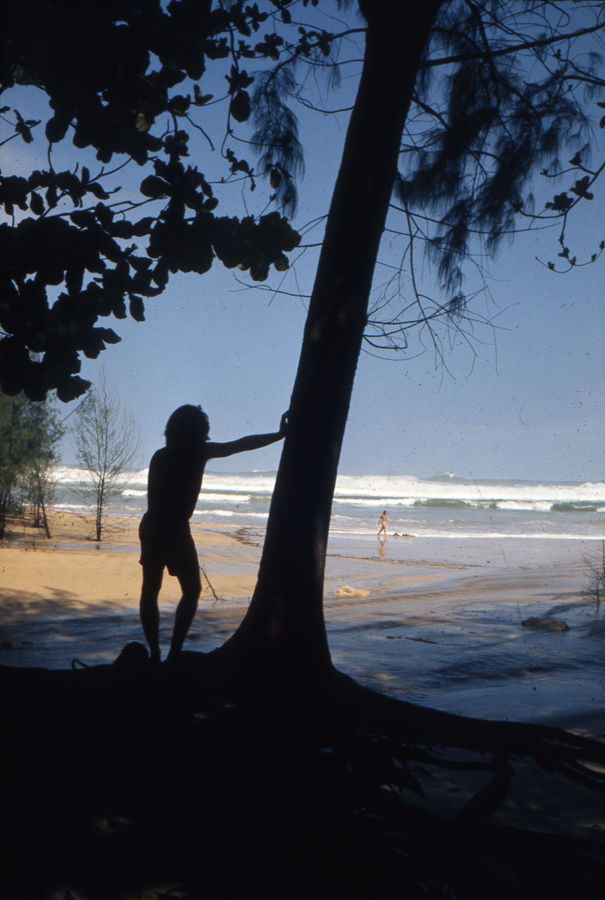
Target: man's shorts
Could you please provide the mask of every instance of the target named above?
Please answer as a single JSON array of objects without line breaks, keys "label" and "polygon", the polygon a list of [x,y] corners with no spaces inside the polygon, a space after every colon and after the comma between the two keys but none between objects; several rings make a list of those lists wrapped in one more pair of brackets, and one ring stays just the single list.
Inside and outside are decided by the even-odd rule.
[{"label": "man's shorts", "polygon": [[199,571],[199,564],[196,547],[190,530],[188,521],[182,522],[159,523],[146,513],[142,518],[139,528],[139,534],[141,545],[140,564],[144,567],[149,568],[166,567],[170,575],[175,576],[187,575]]}]

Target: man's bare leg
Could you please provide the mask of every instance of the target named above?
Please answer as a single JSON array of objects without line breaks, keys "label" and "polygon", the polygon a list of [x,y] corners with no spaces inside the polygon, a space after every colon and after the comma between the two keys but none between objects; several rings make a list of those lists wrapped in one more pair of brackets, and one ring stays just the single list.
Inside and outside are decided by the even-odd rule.
[{"label": "man's bare leg", "polygon": [[159,643],[159,615],[158,598],[162,583],[163,567],[158,569],[151,569],[143,567],[143,582],[140,603],[140,616],[144,634],[150,649],[150,656],[152,663],[159,664],[161,660],[161,655]]},{"label": "man's bare leg", "polygon": [[183,576],[178,576],[182,592],[182,596],[176,610],[174,627],[170,649],[167,659],[171,661],[175,660],[182,650],[183,644],[195,616],[201,591],[201,580],[197,563],[195,569]]}]

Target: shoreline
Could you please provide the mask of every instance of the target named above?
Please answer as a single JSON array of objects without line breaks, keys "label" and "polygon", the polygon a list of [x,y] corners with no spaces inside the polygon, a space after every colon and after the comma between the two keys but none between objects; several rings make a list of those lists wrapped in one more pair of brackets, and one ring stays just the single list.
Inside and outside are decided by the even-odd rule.
[{"label": "shoreline", "polygon": [[[354,588],[377,595],[457,579],[464,575],[525,575],[530,569],[543,572],[545,577],[580,579],[588,570],[587,561],[598,556],[601,540],[551,536],[497,538],[469,536],[453,540],[450,535],[396,538],[390,535],[385,543],[331,532],[327,548],[325,600],[333,599],[337,590],[354,580]],[[21,596],[23,602],[44,603],[47,614],[54,615],[52,601],[61,599],[74,603],[74,609],[93,611],[101,603],[128,610],[137,607],[140,583],[138,519],[109,518],[108,537],[99,543],[89,538],[90,526],[83,517],[62,511],[50,511],[51,539],[47,539],[39,529],[21,528],[0,542],[1,605],[7,612],[7,596]],[[220,526],[193,523],[191,528],[203,568],[219,596],[229,601],[248,601],[254,589],[264,534],[251,526],[230,530]],[[165,575],[160,602],[176,602],[180,597],[177,579]]]},{"label": "shoreline", "polygon": [[[335,665],[362,683],[400,698],[467,715],[574,723],[593,734],[605,736],[605,687],[600,660],[605,628],[605,616],[582,596],[587,569],[584,559],[600,549],[600,542],[543,539],[502,541],[497,549],[491,540],[388,539],[382,556],[378,542],[347,541],[331,534],[327,557],[324,609],[330,647]],[[143,641],[138,609],[141,576],[138,561],[137,520],[122,522],[123,528],[99,545],[86,539],[87,525],[73,514],[51,513],[51,540],[20,533],[0,547],[0,664],[23,667],[69,668],[74,657],[86,664],[111,663],[130,640]],[[251,529],[232,532],[193,524],[192,529],[203,569],[221,600],[216,603],[206,583],[185,649],[207,652],[222,643],[237,629],[255,586],[263,538]],[[162,646],[165,654],[180,593],[177,579],[166,576],[160,597]],[[532,617],[562,621],[568,630],[528,629],[522,622]]]}]

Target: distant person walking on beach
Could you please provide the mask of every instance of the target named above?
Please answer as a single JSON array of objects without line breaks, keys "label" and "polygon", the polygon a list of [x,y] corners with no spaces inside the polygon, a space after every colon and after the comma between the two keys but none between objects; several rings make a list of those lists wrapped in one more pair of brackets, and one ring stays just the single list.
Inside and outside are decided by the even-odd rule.
[{"label": "distant person walking on beach", "polygon": [[385,540],[387,535],[386,528],[386,524],[390,524],[387,514],[387,510],[384,510],[380,517],[378,522],[379,526],[378,538],[380,538],[381,534],[384,533],[384,538]]},{"label": "distant person walking on beach", "polygon": [[208,442],[209,419],[199,406],[183,405],[171,414],[165,429],[166,446],[155,453],[150,462],[148,478],[148,508],[141,521],[139,530],[143,579],[140,606],[141,623],[148,643],[152,662],[160,663],[158,598],[162,583],[164,567],[179,580],[183,595],[177,607],[168,660],[174,660],[181,651],[196,611],[201,590],[200,571],[196,548],[190,531],[189,520],[195,509],[201,487],[205,466],[209,459],[226,457],[242,452],[262,448],[284,438],[287,427],[287,413],[281,417],[279,432],[246,436],[234,441],[222,443]]}]

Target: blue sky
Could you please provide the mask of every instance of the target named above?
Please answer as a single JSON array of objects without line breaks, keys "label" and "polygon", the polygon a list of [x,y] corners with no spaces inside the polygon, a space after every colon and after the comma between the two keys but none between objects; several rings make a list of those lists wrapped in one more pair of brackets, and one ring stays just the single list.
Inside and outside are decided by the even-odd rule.
[{"label": "blue sky", "polygon": [[[437,362],[430,347],[417,359],[392,361],[361,354],[340,468],[344,474],[412,474],[422,477],[444,471],[479,478],[517,478],[537,480],[603,480],[603,427],[605,408],[603,337],[605,333],[604,260],[562,276],[550,273],[534,258],[555,259],[557,231],[552,231],[518,236],[513,246],[504,246],[497,260],[490,264],[490,302],[478,297],[474,308],[492,319],[493,327],[479,327],[469,345],[459,339],[446,351],[445,365]],[[305,316],[304,301],[242,287],[231,273],[216,267],[207,277],[175,277],[163,296],[147,303],[146,323],[120,322],[116,327],[123,343],[108,349],[98,362],[85,361],[82,374],[94,380],[100,361],[140,423],[144,461],[161,442],[164,423],[174,407],[186,402],[201,403],[210,416],[213,440],[227,440],[248,432],[273,430],[287,407],[297,365]],[[573,244],[579,256],[590,252],[605,233],[604,203],[598,197],[577,228]],[[275,468],[280,454],[276,446],[243,458],[214,463],[214,468],[229,471],[251,468]],[[308,291],[314,269],[303,260],[295,269],[299,286]],[[301,191],[317,195],[310,160]],[[330,196],[327,178],[323,200]]]},{"label": "blue sky", "polygon": [[[605,333],[604,275],[605,255],[597,263],[562,276],[551,273],[535,260],[556,259],[558,230],[553,229],[518,235],[513,245],[505,244],[496,260],[489,262],[489,302],[485,295],[476,298],[474,309],[491,320],[493,327],[477,326],[470,344],[442,329],[446,365],[437,362],[430,346],[417,358],[388,361],[361,354],[340,467],[342,474],[413,475],[423,478],[443,471],[476,478],[588,481],[603,480],[603,426],[605,406],[603,337]],[[122,343],[105,351],[97,361],[83,360],[82,376],[95,381],[101,366],[139,422],[142,466],[161,443],[165,422],[172,410],[183,403],[201,403],[209,415],[213,440],[229,440],[246,433],[276,430],[281,413],[287,408],[296,370],[305,316],[305,300],[244,287],[216,262],[208,276],[174,276],[163,296],[146,302],[146,322],[107,322],[122,336]],[[295,228],[327,211],[346,127],[346,113],[334,118],[301,115],[301,139],[306,151],[306,175],[300,186],[300,203]],[[605,197],[602,189],[593,202],[585,204],[569,233],[571,252],[587,258],[605,236]],[[278,445],[240,457],[213,463],[215,472],[277,468],[280,450]],[[288,291],[310,293],[317,251],[308,251],[296,262],[282,285]],[[2,149],[4,171],[28,170],[37,151],[13,140]],[[190,161],[206,173],[214,163],[203,140],[195,143]],[[222,199],[219,213],[243,214],[238,188],[232,190],[232,205]],[[346,79],[335,105],[344,105],[351,88]],[[245,198],[257,212],[263,188]],[[66,438],[63,462],[73,463],[73,452]],[[423,267],[423,285],[435,288],[430,272]],[[309,236],[310,242],[322,239],[320,225]],[[203,82],[203,91],[214,92],[210,77]],[[376,282],[384,280],[384,269],[377,267]],[[278,287],[280,276],[271,275],[270,285]],[[224,91],[221,74],[214,94]],[[601,152],[605,150],[605,132],[600,132]],[[4,100],[20,108],[15,98]]]},{"label": "blue sky", "polygon": [[[344,474],[412,474],[422,477],[445,471],[476,478],[518,478],[534,480],[603,480],[603,425],[605,409],[602,342],[604,330],[602,264],[557,277],[535,262],[533,239],[520,239],[493,267],[492,294],[503,310],[495,321],[496,330],[483,329],[483,343],[455,346],[445,359],[449,371],[436,364],[431,351],[411,362],[382,360],[361,354],[340,468]],[[164,424],[171,411],[183,402],[200,402],[210,415],[212,439],[227,440],[245,433],[275,429],[287,404],[297,365],[305,313],[301,302],[242,290],[229,273],[219,271],[206,280],[183,276],[174,282],[163,297],[148,304],[146,323],[120,322],[117,329],[124,339],[101,356],[108,377],[116,384],[122,400],[134,410],[141,429],[144,461],[161,442]],[[279,444],[245,457],[213,463],[214,470],[273,469],[279,458]],[[85,361],[83,375],[95,379],[99,363]]]}]

